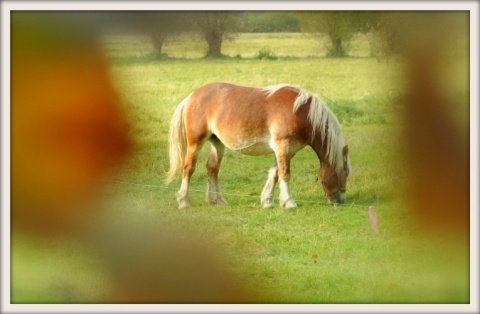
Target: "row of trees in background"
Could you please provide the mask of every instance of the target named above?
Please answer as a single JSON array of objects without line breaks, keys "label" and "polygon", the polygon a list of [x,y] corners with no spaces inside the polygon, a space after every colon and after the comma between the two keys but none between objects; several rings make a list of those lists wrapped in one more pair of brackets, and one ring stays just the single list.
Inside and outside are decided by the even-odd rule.
[{"label": "row of trees in background", "polygon": [[117,19],[124,27],[129,25],[151,36],[154,53],[161,55],[164,44],[169,37],[173,37],[185,33],[196,33],[208,43],[207,57],[218,57],[222,55],[221,51],[222,43],[226,40],[234,40],[239,32],[303,32],[311,34],[322,41],[325,35],[329,38],[328,56],[335,57],[343,57],[347,55],[347,49],[349,42],[356,33],[371,33],[375,41],[377,55],[389,55],[403,52],[409,41],[415,41],[416,34],[421,33],[420,30],[426,30],[429,35],[436,36],[443,32],[451,32],[452,28],[469,27],[457,22],[464,20],[451,12],[422,12],[408,11],[404,12],[386,11],[272,11],[268,12],[258,11],[245,12],[237,11],[145,11],[147,12],[125,13],[124,18]]},{"label": "row of trees in background", "polygon": [[328,56],[337,57],[342,57],[346,56],[346,50],[348,43],[355,34],[369,32],[374,30],[379,14],[375,12],[367,11],[307,11],[298,13],[302,31],[312,34],[320,39],[326,34],[330,42],[328,50]]}]

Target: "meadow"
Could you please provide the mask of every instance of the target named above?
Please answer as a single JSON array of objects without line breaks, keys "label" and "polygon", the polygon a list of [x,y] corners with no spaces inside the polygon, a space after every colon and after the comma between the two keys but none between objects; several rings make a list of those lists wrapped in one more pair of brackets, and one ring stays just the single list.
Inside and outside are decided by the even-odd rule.
[{"label": "meadow", "polygon": [[[402,160],[402,97],[405,91],[401,61],[382,62],[371,56],[367,37],[358,37],[350,47],[351,58],[324,58],[325,51],[317,40],[300,34],[242,34],[234,41],[225,43],[223,59],[202,59],[205,47],[201,42],[191,43],[188,38],[175,39],[166,44],[163,58],[156,59],[150,53],[148,37],[132,37],[112,36],[105,38],[106,53],[110,60],[113,80],[122,98],[131,126],[130,132],[136,143],[135,150],[119,173],[108,181],[109,199],[102,205],[106,214],[113,222],[128,221],[146,221],[195,231],[212,240],[231,269],[254,291],[266,295],[267,303],[464,303],[469,301],[468,268],[464,260],[446,252],[444,248],[419,239],[403,198],[405,183]],[[184,210],[178,210],[174,192],[179,188],[180,177],[167,187],[164,182],[168,164],[168,130],[171,117],[177,104],[196,88],[213,81],[227,81],[245,85],[264,86],[282,83],[297,85],[321,96],[339,119],[350,151],[352,171],[347,188],[347,203],[341,206],[329,206],[316,178],[319,162],[312,150],[307,148],[299,152],[292,161],[291,190],[299,208],[285,211],[277,203],[274,209],[262,209],[258,199],[274,156],[250,157],[227,151],[220,173],[220,185],[228,206],[216,206],[205,203],[206,175],[205,163],[209,144],[204,147],[192,180],[191,192],[192,206]],[[37,260],[35,266],[23,261],[13,269],[13,293],[15,302],[39,303],[101,302],[102,292],[106,289],[105,276],[95,259],[75,245],[62,243],[53,245],[25,247],[13,253],[18,260]],[[378,216],[379,234],[373,232],[369,219],[368,206],[373,206]],[[254,56],[265,47],[278,57],[274,60],[260,60]],[[458,264],[458,271],[452,273],[444,272],[453,264]]]}]

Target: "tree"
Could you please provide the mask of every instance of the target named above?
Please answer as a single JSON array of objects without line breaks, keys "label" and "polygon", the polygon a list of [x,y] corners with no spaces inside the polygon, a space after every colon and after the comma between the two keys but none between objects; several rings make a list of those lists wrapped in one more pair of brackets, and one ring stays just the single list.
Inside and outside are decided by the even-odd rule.
[{"label": "tree", "polygon": [[358,32],[366,32],[371,28],[373,20],[376,18],[375,12],[361,11],[356,12],[352,11],[312,11],[310,12],[302,12],[298,13],[299,18],[302,31],[311,33],[315,35],[320,39],[323,39],[323,35],[326,34],[330,41],[330,48],[329,46],[327,56],[338,57],[342,57],[346,56],[346,48],[351,38]]},{"label": "tree", "polygon": [[187,13],[180,11],[138,11],[132,12],[114,11],[116,12],[98,13],[98,18],[102,18],[105,26],[116,29],[122,33],[129,33],[137,35],[148,35],[151,39],[153,54],[160,56],[165,43],[168,38],[179,34],[191,30],[192,24],[187,22],[191,19],[186,18]]},{"label": "tree", "polygon": [[180,33],[185,32],[191,29],[191,23],[188,23],[188,14],[180,11],[147,11],[145,12],[136,12],[135,16],[138,24],[146,33],[150,34],[152,45],[153,53],[161,56],[163,47],[167,39]]},{"label": "tree", "polygon": [[240,28],[242,21],[240,18],[243,13],[232,11],[228,12],[216,11],[206,11],[202,12],[196,12],[192,13],[194,19],[194,23],[201,35],[208,43],[208,47],[207,57],[221,57],[221,47],[224,39],[233,40],[237,32]]}]

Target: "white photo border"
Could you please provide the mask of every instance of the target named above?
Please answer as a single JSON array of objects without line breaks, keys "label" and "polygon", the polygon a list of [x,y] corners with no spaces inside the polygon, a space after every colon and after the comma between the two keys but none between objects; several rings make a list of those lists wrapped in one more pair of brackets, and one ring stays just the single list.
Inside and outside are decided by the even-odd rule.
[{"label": "white photo border", "polygon": [[[198,312],[215,313],[231,312],[236,313],[314,313],[318,312],[341,313],[401,313],[405,312],[424,313],[479,313],[479,307],[479,202],[478,198],[479,186],[479,145],[479,59],[479,1],[473,1],[274,1],[112,1],[1,1],[1,90],[1,112],[0,116],[1,136],[1,220],[1,264],[0,313],[89,313],[156,313],[160,312],[177,313],[194,313]],[[146,10],[186,10],[191,10],[307,10],[447,10],[456,11],[465,10],[470,11],[470,210],[470,304],[299,304],[251,304],[229,305],[207,304],[136,305],[130,304],[10,304],[10,297],[10,12],[17,10],[72,10],[123,11]]]}]

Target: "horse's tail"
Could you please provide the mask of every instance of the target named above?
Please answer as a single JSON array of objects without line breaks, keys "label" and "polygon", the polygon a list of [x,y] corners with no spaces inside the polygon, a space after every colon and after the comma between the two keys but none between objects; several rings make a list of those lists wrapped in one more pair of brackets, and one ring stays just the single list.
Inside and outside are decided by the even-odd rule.
[{"label": "horse's tail", "polygon": [[179,104],[175,110],[174,114],[171,121],[169,135],[169,151],[170,167],[165,181],[168,185],[173,180],[178,172],[183,168],[184,158],[186,154],[187,146],[184,119],[184,109],[186,105],[190,101],[191,93]]}]

